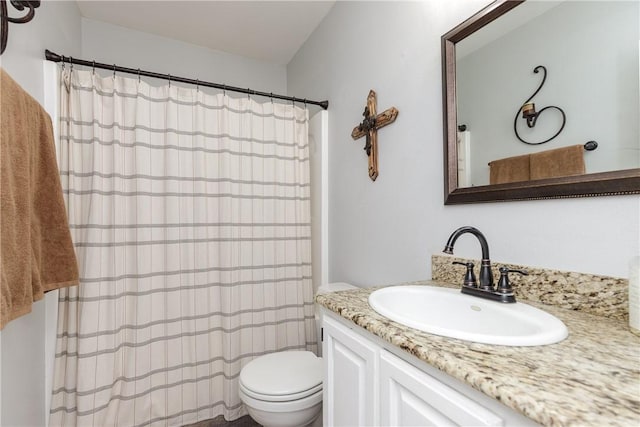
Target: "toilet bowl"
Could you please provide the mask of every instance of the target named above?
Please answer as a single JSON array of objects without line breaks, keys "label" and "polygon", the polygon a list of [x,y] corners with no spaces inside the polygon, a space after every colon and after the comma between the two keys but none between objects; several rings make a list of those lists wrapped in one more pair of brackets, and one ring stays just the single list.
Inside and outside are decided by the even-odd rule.
[{"label": "toilet bowl", "polygon": [[[322,359],[309,351],[286,351],[263,355],[249,362],[241,371],[239,381],[239,397],[246,406],[250,416],[257,422],[266,427],[301,427],[311,425],[315,420],[317,425],[322,411],[322,394],[323,368]],[[356,288],[344,283],[333,283],[319,287],[318,293],[323,293]],[[320,317],[317,311],[316,319],[318,330],[320,327]],[[321,334],[318,333],[318,346],[321,347]]]},{"label": "toilet bowl", "polygon": [[250,416],[257,422],[266,427],[298,427],[310,425],[320,414],[322,407],[322,359],[308,351],[289,351],[273,353],[256,358],[245,366],[241,371],[239,383],[239,396],[247,408]]}]

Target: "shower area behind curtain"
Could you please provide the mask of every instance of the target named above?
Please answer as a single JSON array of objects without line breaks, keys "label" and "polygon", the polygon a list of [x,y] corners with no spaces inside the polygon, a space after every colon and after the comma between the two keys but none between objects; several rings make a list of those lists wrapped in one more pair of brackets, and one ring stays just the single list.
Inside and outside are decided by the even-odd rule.
[{"label": "shower area behind curtain", "polygon": [[61,77],[60,171],[67,204],[70,225],[80,267],[81,285],[60,292],[56,354],[50,425],[123,426],[160,425],[178,426],[222,415],[230,421],[246,413],[237,395],[240,369],[254,357],[274,351],[301,349],[316,350],[311,273],[311,242],[308,134],[308,111],[297,106],[210,94],[173,85],[153,87],[137,79],[102,77],[89,71],[65,70]]}]

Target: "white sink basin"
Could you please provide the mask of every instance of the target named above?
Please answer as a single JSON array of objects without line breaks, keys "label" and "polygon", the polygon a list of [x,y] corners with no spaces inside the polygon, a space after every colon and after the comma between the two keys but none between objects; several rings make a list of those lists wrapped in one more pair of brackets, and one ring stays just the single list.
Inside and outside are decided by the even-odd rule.
[{"label": "white sink basin", "polygon": [[459,289],[455,289],[427,286],[395,286],[374,291],[369,297],[369,304],[378,313],[396,322],[428,333],[480,343],[510,346],[533,346],[557,343],[568,337],[568,330],[562,321],[550,314],[529,305],[519,302],[510,304],[491,301],[468,295],[461,294]]}]

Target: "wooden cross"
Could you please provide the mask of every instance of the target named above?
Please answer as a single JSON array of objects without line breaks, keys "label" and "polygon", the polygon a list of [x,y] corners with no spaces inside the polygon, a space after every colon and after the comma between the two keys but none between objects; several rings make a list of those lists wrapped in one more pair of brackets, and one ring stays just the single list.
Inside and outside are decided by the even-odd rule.
[{"label": "wooden cross", "polygon": [[363,113],[364,119],[359,125],[354,128],[351,135],[354,141],[366,135],[366,143],[364,149],[368,157],[368,173],[372,181],[375,181],[378,176],[377,134],[377,130],[389,124],[394,122],[398,114],[398,110],[394,107],[389,108],[380,114],[376,115],[376,107],[377,101],[375,91],[370,90],[367,100],[367,105]]}]

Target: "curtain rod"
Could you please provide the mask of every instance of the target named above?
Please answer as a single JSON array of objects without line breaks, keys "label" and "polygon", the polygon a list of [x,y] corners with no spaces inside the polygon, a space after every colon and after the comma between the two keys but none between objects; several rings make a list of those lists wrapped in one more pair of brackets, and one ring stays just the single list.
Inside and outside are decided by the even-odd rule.
[{"label": "curtain rod", "polygon": [[323,101],[315,101],[253,90],[249,88],[246,89],[227,85],[197,80],[142,70],[101,63],[90,61],[59,55],[47,49],[45,53],[46,60],[54,62],[60,62],[85,66],[119,72],[126,73],[184,83],[207,87],[210,87],[222,90],[261,96],[271,98],[302,103],[306,104],[317,105],[327,111],[329,102],[327,100]]}]

